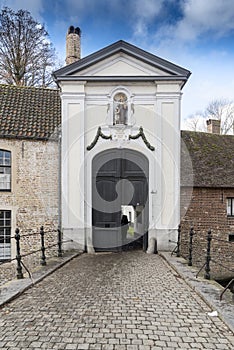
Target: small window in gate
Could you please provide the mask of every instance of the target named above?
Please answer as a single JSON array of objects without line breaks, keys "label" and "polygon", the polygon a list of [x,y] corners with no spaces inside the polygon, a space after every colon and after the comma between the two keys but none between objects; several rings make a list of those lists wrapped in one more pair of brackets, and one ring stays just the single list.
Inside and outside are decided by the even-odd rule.
[{"label": "small window in gate", "polygon": [[234,233],[230,234],[229,233],[228,239],[229,237],[229,242],[234,242]]}]

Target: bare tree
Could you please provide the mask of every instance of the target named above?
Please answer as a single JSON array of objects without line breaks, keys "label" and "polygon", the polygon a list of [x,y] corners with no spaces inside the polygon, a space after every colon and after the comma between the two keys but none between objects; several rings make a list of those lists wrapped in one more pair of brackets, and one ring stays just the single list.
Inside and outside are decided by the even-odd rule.
[{"label": "bare tree", "polygon": [[210,102],[205,110],[204,115],[207,119],[217,119],[221,121],[221,134],[228,134],[233,133],[234,123],[234,101],[231,101],[227,99],[217,99]]},{"label": "bare tree", "polygon": [[55,65],[56,56],[54,48],[48,39],[48,34],[43,25],[33,19],[29,12],[25,10],[21,10],[15,12],[7,7],[4,7],[0,13],[0,82],[9,84],[29,86],[39,86],[48,87],[53,81],[51,77],[51,73]]},{"label": "bare tree", "polygon": [[185,121],[185,123],[186,129],[194,131],[204,131],[205,129],[205,120],[201,112],[197,112],[194,114],[189,116]]},{"label": "bare tree", "polygon": [[209,119],[217,119],[221,121],[221,134],[234,134],[234,101],[226,99],[216,99],[211,101],[208,105],[203,112],[198,112],[194,114],[189,116],[185,121],[185,125],[188,130],[199,131],[206,131],[206,125],[205,121]]}]

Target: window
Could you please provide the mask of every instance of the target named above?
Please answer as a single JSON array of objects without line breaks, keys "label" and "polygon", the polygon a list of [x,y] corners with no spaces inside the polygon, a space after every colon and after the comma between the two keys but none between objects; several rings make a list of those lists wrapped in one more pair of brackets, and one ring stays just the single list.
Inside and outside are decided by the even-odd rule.
[{"label": "window", "polygon": [[227,198],[227,215],[230,216],[234,216],[234,198]]},{"label": "window", "polygon": [[128,101],[127,97],[124,93],[120,92],[119,93],[115,94],[113,104],[114,102],[113,114],[114,112],[113,119],[113,125],[127,125],[128,121]]},{"label": "window", "polygon": [[10,191],[11,189],[11,152],[3,150],[0,150],[0,191]]},{"label": "window", "polygon": [[11,211],[7,210],[0,210],[0,260],[7,260],[11,258]]}]

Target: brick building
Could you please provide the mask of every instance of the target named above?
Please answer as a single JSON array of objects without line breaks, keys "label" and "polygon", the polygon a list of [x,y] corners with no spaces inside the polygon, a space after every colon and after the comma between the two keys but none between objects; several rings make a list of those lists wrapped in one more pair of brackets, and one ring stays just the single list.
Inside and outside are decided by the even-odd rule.
[{"label": "brick building", "polygon": [[[58,181],[59,173],[57,128],[60,124],[60,111],[59,92],[56,90],[0,85],[0,260],[3,261],[15,257],[15,241],[9,238],[14,235],[16,227],[20,228],[22,234],[38,232],[42,224],[46,230],[57,229],[58,221]],[[21,239],[21,254],[40,248],[40,237],[36,235]],[[14,263],[0,266],[0,281],[15,273],[15,267]],[[47,244],[54,242],[57,237],[46,235]],[[31,258],[29,266],[32,267],[32,259],[39,259],[34,254]],[[23,259],[26,264],[28,259]]]},{"label": "brick building", "polygon": [[[216,277],[233,276],[234,264],[234,156],[234,135],[220,135],[220,123],[216,120],[208,122],[208,133],[186,131],[182,131],[181,137],[188,152],[192,163],[192,172],[188,172],[186,151],[185,153],[182,146],[181,169],[181,206],[182,256],[188,256],[189,231],[192,226],[195,232],[193,250],[193,258],[194,262],[197,266],[201,266],[205,261],[205,256],[207,244],[207,233],[210,228],[213,236],[211,247],[211,258],[218,263],[211,263],[211,271]],[[231,271],[221,266],[227,266]]]}]

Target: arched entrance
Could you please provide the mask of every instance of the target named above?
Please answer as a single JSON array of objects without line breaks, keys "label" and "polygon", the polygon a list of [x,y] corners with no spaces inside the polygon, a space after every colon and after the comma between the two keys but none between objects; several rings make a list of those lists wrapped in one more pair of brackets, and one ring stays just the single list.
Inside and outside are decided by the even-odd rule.
[{"label": "arched entrance", "polygon": [[137,151],[126,149],[111,149],[100,153],[94,157],[92,164],[92,221],[93,245],[96,251],[118,251],[138,243],[142,246],[143,250],[147,250],[148,232],[148,190],[149,168],[148,159],[143,155]]}]

